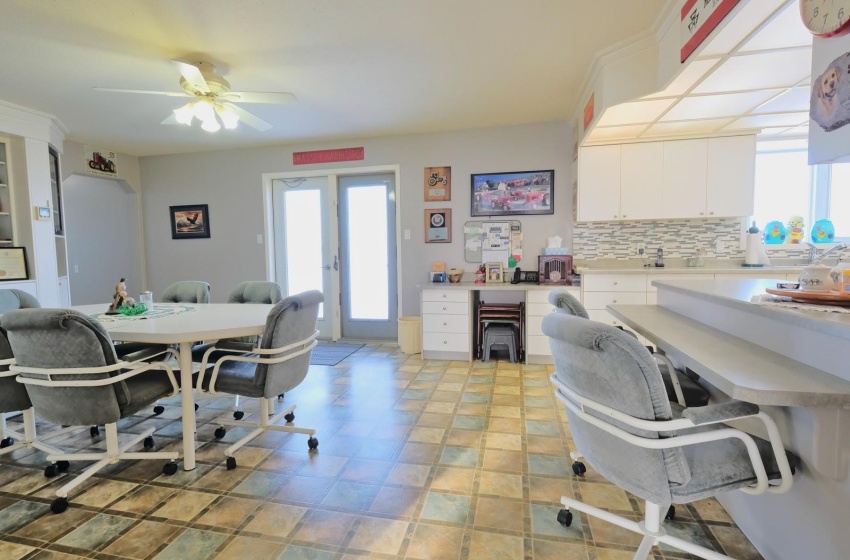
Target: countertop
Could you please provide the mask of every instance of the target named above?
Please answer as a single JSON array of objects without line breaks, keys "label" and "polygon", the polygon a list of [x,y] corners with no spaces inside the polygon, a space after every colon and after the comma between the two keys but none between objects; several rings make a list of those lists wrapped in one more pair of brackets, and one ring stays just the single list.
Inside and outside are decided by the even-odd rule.
[{"label": "countertop", "polygon": [[443,283],[425,283],[418,285],[418,289],[425,290],[504,290],[508,291],[513,290],[517,291],[536,290],[549,290],[558,288],[562,288],[579,290],[581,286],[561,285],[540,285],[532,283],[526,283],[512,284],[508,282],[502,283],[476,283],[473,281],[462,281],[458,283],[451,283],[447,282]]},{"label": "countertop", "polygon": [[[739,273],[743,274],[776,273],[797,273],[806,265],[800,264],[783,264],[775,266],[753,267],[742,267],[742,260],[707,259],[705,266],[697,267],[688,267],[683,259],[665,259],[665,267],[644,267],[644,262],[638,259],[614,260],[584,261],[576,264],[575,269],[578,274],[593,273],[674,274],[718,274]],[[647,259],[647,263],[654,263],[654,259]]]},{"label": "countertop", "polygon": [[776,281],[747,279],[732,280],[692,280],[688,281],[666,280],[656,280],[652,283],[661,291],[665,289],[685,294],[689,296],[779,321],[784,323],[850,340],[850,314],[828,312],[754,304],[751,300],[753,296],[766,294],[765,288],[776,288]]}]

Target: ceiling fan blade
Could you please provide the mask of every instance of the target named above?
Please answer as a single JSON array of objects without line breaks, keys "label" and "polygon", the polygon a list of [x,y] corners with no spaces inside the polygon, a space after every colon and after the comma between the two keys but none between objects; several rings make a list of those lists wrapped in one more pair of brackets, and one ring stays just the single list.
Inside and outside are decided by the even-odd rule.
[{"label": "ceiling fan blade", "polygon": [[126,89],[112,88],[94,87],[93,89],[97,91],[141,94],[160,95],[176,97],[192,97],[183,92],[170,92],[158,91],[138,90]]},{"label": "ceiling fan blade", "polygon": [[175,60],[171,60],[172,64],[176,67],[187,82],[195,89],[204,93],[208,93],[210,89],[199,68],[191,64]]},{"label": "ceiling fan blade", "polygon": [[273,104],[288,104],[297,103],[297,98],[293,94],[285,92],[237,92],[231,91],[221,96],[233,102]]},{"label": "ceiling fan blade", "polygon": [[233,110],[239,117],[242,122],[260,131],[264,131],[272,128],[272,125],[249,112],[231,103],[225,103],[224,106]]}]

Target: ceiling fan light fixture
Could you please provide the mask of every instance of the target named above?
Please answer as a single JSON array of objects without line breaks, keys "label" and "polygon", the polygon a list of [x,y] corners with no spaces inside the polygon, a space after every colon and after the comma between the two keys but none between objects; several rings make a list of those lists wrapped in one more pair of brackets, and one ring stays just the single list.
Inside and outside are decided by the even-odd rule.
[{"label": "ceiling fan light fixture", "polygon": [[239,115],[229,107],[216,104],[215,109],[223,124],[225,129],[234,129],[237,127],[239,120]]},{"label": "ceiling fan light fixture", "polygon": [[203,120],[201,128],[206,131],[211,133],[216,132],[221,128],[214,114],[209,119]]},{"label": "ceiling fan light fixture", "polygon": [[204,122],[205,122],[211,119],[215,121],[215,112],[212,105],[209,101],[203,99],[195,102],[193,109],[193,116]]},{"label": "ceiling fan light fixture", "polygon": [[194,104],[195,103],[191,102],[179,108],[174,110],[175,118],[179,124],[191,125],[193,118],[194,114],[193,113]]}]

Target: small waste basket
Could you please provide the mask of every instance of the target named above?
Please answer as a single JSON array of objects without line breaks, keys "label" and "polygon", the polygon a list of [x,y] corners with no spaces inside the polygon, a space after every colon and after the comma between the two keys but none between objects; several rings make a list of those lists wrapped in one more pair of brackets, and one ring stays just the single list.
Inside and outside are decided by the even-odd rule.
[{"label": "small waste basket", "polygon": [[421,318],[417,315],[398,318],[399,329],[398,327],[398,340],[401,351],[406,354],[420,354],[422,349],[421,344]]}]

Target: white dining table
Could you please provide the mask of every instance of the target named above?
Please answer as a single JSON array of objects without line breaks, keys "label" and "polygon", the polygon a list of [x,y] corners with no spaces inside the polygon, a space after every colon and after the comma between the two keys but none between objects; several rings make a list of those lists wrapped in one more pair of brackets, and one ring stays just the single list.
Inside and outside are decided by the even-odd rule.
[{"label": "white dining table", "polygon": [[74,306],[73,309],[97,318],[115,341],[157,344],[173,344],[179,347],[179,365],[181,381],[183,448],[183,465],[185,470],[195,469],[195,405],[192,387],[192,347],[195,342],[263,334],[267,316],[273,305],[269,304],[175,304],[155,303],[154,312],[172,306],[179,313],[143,318],[101,317],[110,305],[101,304]]}]

